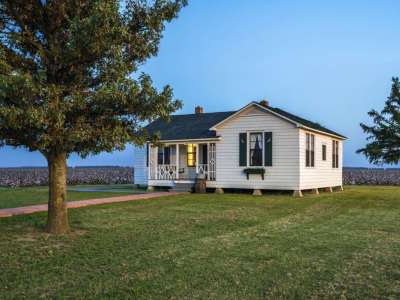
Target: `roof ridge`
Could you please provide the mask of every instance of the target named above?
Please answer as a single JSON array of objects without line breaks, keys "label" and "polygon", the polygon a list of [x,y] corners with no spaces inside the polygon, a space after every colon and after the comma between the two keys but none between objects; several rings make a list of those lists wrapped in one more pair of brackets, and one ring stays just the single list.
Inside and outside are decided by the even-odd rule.
[{"label": "roof ridge", "polygon": [[232,113],[238,111],[236,110],[233,110],[229,111],[225,111],[209,112],[197,113],[185,114],[181,114],[171,115],[171,117],[177,116],[181,116],[198,115],[212,114],[223,113]]}]

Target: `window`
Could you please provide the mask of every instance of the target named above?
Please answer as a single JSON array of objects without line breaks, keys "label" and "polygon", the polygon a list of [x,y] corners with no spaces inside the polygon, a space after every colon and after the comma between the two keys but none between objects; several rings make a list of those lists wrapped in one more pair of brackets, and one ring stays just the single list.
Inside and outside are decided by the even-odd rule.
[{"label": "window", "polygon": [[333,140],[332,143],[332,168],[339,168],[339,142],[335,140]]},{"label": "window", "polygon": [[307,133],[306,134],[306,167],[314,167],[315,165],[315,137],[313,134]]},{"label": "window", "polygon": [[325,161],[327,160],[327,147],[324,143],[322,146],[322,160]]},{"label": "window", "polygon": [[187,166],[190,167],[194,167],[196,164],[196,145],[194,144],[188,144],[187,147]]},{"label": "window", "polygon": [[208,146],[207,144],[203,144],[202,147],[202,164],[207,164],[208,162]]},{"label": "window", "polygon": [[158,165],[170,164],[170,147],[159,147],[158,150],[157,157]]},{"label": "window", "polygon": [[263,134],[261,133],[250,133],[250,151],[249,155],[250,159],[250,166],[262,166],[263,162]]}]

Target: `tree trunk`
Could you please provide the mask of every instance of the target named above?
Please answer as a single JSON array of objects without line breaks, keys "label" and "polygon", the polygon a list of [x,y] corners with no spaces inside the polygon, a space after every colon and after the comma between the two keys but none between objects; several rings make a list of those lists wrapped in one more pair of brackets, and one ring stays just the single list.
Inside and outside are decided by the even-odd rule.
[{"label": "tree trunk", "polygon": [[66,153],[47,154],[49,177],[49,188],[48,211],[48,215],[46,231],[53,234],[63,234],[69,232],[69,227],[67,210],[66,193],[67,168],[66,163]]}]

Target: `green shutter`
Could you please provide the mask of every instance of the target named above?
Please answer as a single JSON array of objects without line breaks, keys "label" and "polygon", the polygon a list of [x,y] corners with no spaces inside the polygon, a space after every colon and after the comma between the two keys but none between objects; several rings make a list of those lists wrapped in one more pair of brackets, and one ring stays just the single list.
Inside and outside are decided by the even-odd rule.
[{"label": "green shutter", "polygon": [[239,133],[239,166],[247,166],[247,133]]},{"label": "green shutter", "polygon": [[272,132],[265,132],[264,135],[264,149],[265,147],[264,156],[265,154],[264,161],[264,165],[267,166],[272,166]]}]

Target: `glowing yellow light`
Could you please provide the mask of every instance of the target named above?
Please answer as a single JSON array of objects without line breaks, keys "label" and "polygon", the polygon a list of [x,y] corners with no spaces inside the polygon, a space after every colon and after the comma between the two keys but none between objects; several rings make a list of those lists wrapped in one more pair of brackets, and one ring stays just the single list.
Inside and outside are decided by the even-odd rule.
[{"label": "glowing yellow light", "polygon": [[192,167],[196,165],[196,145],[194,144],[188,144],[187,147],[187,163],[188,167]]}]

